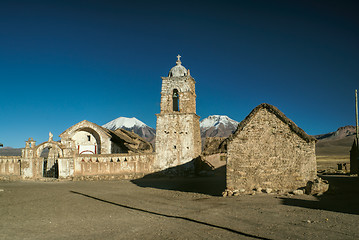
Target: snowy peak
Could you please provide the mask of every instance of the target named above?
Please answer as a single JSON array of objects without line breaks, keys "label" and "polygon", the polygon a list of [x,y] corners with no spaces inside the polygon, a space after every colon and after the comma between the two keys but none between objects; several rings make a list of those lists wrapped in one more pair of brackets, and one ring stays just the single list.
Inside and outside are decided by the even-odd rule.
[{"label": "snowy peak", "polygon": [[139,128],[148,126],[142,122],[134,117],[130,118],[124,117],[120,117],[118,118],[113,120],[109,122],[102,126],[110,130],[115,130],[119,128],[123,128],[130,129],[137,127]]},{"label": "snowy peak", "polygon": [[222,124],[225,126],[232,126],[232,125],[236,127],[238,126],[239,122],[233,120],[227,116],[223,115],[212,115],[204,119],[200,122],[200,127],[204,129],[213,127],[217,128]]},{"label": "snowy peak", "polygon": [[131,131],[137,134],[141,137],[145,139],[154,145],[156,132],[155,129],[151,128],[141,121],[133,117],[131,118],[124,117],[120,117],[118,118],[113,120],[103,125],[103,127],[114,131],[120,128],[126,130]]},{"label": "snowy peak", "polygon": [[227,137],[231,134],[236,130],[239,123],[239,122],[236,121],[224,115],[211,115],[200,122],[201,133],[201,137],[203,138],[208,137]]}]

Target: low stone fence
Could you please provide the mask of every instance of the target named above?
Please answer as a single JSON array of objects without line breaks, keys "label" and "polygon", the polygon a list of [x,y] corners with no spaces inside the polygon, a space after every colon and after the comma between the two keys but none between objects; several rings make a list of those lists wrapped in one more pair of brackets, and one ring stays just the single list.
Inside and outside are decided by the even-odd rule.
[{"label": "low stone fence", "polygon": [[21,174],[21,170],[20,172],[21,166],[21,156],[0,156],[0,180],[9,180],[16,179],[20,178]]},{"label": "low stone fence", "polygon": [[75,179],[87,179],[89,175],[97,179],[109,179],[108,175],[109,176],[115,176],[111,178],[131,179],[141,177],[145,175],[153,172],[152,167],[155,160],[155,153],[143,153],[139,154],[114,154],[86,155],[88,154],[77,155],[74,159],[74,170],[73,175]]}]

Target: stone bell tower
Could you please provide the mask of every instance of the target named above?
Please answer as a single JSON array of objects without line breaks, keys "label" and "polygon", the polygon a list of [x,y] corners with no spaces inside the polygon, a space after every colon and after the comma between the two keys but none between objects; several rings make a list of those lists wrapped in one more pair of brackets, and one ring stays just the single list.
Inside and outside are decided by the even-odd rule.
[{"label": "stone bell tower", "polygon": [[160,114],[156,114],[157,118],[156,135],[156,159],[155,170],[163,170],[168,168],[186,164],[200,155],[201,151],[201,141],[199,121],[199,117],[196,113],[195,79],[190,76],[190,72],[185,67],[181,65],[180,57],[178,54],[176,64],[170,71],[167,77],[162,77],[161,104],[161,110]]}]

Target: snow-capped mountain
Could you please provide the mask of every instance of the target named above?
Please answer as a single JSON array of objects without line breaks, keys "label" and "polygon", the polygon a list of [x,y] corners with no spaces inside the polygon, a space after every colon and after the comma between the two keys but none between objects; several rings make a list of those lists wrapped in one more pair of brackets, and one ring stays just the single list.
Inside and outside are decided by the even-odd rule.
[{"label": "snow-capped mountain", "polygon": [[221,115],[212,115],[200,121],[201,136],[202,138],[209,137],[227,137],[231,134],[236,130],[239,123],[239,122],[233,120],[227,116]]},{"label": "snow-capped mountain", "polygon": [[146,125],[146,124],[139,120],[134,117],[130,118],[124,117],[120,117],[118,118],[113,120],[102,126],[110,130],[115,130],[120,128],[125,130],[132,131],[137,134],[141,137],[152,143],[154,142],[156,131],[152,128]]}]

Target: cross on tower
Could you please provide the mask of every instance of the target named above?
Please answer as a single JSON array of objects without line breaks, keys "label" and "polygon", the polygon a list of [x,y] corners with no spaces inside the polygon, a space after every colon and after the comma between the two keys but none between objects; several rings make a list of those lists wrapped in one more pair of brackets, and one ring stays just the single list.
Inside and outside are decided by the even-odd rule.
[{"label": "cross on tower", "polygon": [[178,61],[180,61],[181,56],[178,54],[177,59],[178,57]]}]

